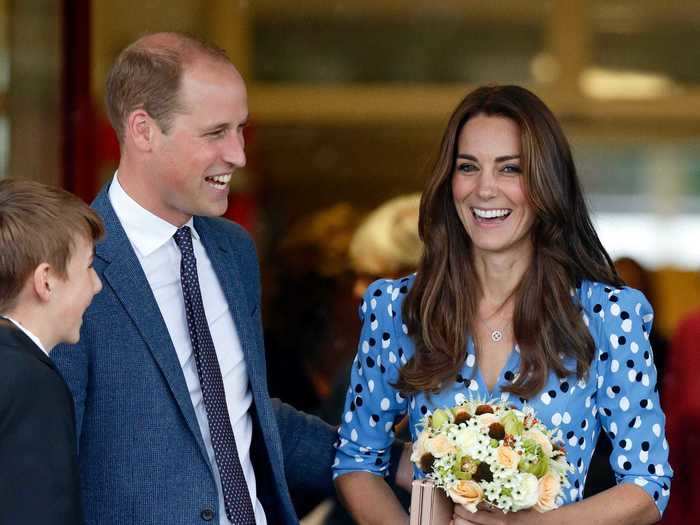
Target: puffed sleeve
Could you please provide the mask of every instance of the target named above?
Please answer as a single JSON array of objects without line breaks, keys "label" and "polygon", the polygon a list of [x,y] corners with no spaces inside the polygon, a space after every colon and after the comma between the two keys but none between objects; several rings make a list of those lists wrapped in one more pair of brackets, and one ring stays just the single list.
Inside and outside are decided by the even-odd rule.
[{"label": "puffed sleeve", "polygon": [[642,293],[632,288],[615,289],[598,284],[592,286],[588,293],[590,304],[585,313],[596,340],[597,356],[597,400],[599,421],[610,437],[613,447],[610,460],[618,484],[633,483],[645,490],[653,500],[661,513],[666,509],[670,494],[670,480],[672,473],[668,460],[668,445],[665,435],[665,418],[660,406],[657,388],[657,375],[649,340],[653,317],[652,308]]},{"label": "puffed sleeve", "polygon": [[394,435],[393,424],[406,413],[407,402],[392,385],[398,378],[398,368],[407,360],[400,346],[395,328],[400,316],[396,300],[401,284],[391,280],[380,280],[369,286],[361,302],[360,311],[362,326],[357,354],[353,362],[351,376],[340,426],[335,461],[333,466],[334,478],[350,472],[365,471],[382,477],[386,475],[389,464],[390,448]]}]

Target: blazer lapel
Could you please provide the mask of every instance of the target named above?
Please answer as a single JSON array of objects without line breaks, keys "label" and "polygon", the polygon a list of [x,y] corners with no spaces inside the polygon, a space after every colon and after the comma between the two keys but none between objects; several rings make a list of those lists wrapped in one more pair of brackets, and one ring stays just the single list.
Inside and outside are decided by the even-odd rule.
[{"label": "blazer lapel", "polygon": [[195,227],[200,234],[200,238],[206,250],[229,305],[240,341],[246,364],[250,386],[257,404],[259,405],[260,396],[266,394],[266,382],[261,361],[264,357],[261,349],[257,348],[255,329],[251,315],[253,306],[248,303],[245,294],[245,288],[241,281],[241,272],[235,255],[216,229],[211,227],[208,221],[195,218]]},{"label": "blazer lapel", "polygon": [[280,504],[290,509],[291,504],[286,493],[287,489],[281,460],[283,455],[274,412],[268,395],[264,349],[260,328],[256,326],[258,317],[253,313],[258,304],[250,304],[243,281],[247,277],[242,273],[236,248],[222,232],[222,228],[217,228],[214,221],[195,217],[195,225],[211,262],[230,308],[240,341],[245,360],[249,382],[255,405],[251,415],[257,425],[270,461],[268,465],[257,465],[256,475],[265,476],[260,467],[270,468],[278,492],[277,497]]},{"label": "blazer lapel", "polygon": [[139,332],[162,372],[180,409],[206,460],[209,461],[181,367],[170,336],[146,277],[135,253],[109,201],[107,185],[93,203],[93,207],[103,218],[107,232],[106,239],[96,247],[96,256],[105,261],[106,265],[103,272],[104,279],[120,302]]}]

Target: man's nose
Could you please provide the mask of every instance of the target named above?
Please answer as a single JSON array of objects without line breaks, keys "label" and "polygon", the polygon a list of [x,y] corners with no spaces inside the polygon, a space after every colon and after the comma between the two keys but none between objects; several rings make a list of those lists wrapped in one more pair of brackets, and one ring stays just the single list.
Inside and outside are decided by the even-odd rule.
[{"label": "man's nose", "polygon": [[246,165],[245,144],[244,136],[242,131],[238,131],[234,133],[230,133],[225,142],[224,145],[223,157],[226,162],[236,167],[242,168]]}]

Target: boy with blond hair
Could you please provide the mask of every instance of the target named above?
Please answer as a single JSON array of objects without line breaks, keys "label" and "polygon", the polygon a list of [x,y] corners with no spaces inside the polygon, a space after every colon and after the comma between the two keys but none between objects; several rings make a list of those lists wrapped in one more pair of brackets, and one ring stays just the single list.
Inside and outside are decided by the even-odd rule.
[{"label": "boy with blond hair", "polygon": [[75,525],[83,522],[80,499],[73,401],[63,378],[48,355],[57,343],[74,343],[78,341],[83,314],[95,294],[101,290],[101,283],[92,267],[94,244],[103,234],[103,222],[84,202],[66,191],[34,182],[6,179],[0,181],[0,525],[10,524]]}]

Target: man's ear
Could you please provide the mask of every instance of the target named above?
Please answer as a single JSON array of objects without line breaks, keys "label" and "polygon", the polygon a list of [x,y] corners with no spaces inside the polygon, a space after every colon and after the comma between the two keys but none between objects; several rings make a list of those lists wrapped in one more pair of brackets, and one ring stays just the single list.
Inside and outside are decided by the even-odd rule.
[{"label": "man's ear", "polygon": [[34,271],[31,282],[34,293],[41,302],[48,302],[51,298],[54,287],[55,279],[54,272],[51,266],[47,263],[41,263]]},{"label": "man's ear", "polygon": [[138,109],[130,113],[127,119],[125,132],[127,136],[138,149],[144,151],[149,151],[151,150],[157,124],[144,109]]}]

